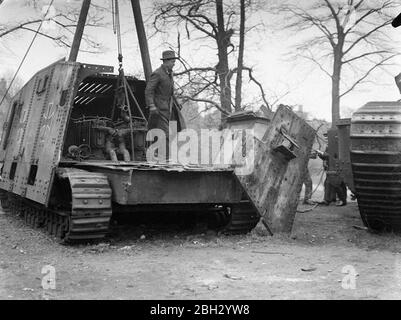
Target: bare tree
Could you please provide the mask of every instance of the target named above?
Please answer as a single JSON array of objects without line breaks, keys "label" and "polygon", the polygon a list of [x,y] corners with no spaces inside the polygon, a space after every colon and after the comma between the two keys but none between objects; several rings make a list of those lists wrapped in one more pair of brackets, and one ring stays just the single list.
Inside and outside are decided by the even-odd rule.
[{"label": "bare tree", "polygon": [[[24,5],[32,8],[32,17],[26,18],[16,19],[8,23],[0,22],[0,38],[3,41],[13,37],[18,37],[23,32],[29,32],[36,33],[41,22],[44,21],[45,23],[39,31],[37,35],[51,40],[59,46],[70,47],[78,19],[81,6],[81,2],[74,1],[70,2],[60,1],[54,1],[49,11],[47,10],[48,2],[33,0],[27,0]],[[103,27],[107,25],[104,22],[104,15],[110,9],[101,6],[92,4],[87,20],[86,27]],[[101,45],[85,34],[83,38],[87,48],[82,50],[88,52],[99,52]]]},{"label": "bare tree", "polygon": [[[241,97],[242,83],[242,71],[245,70],[249,80],[259,87],[264,104],[269,108],[262,85],[253,75],[253,69],[244,64],[244,44],[245,34],[256,26],[245,28],[246,12],[250,13],[256,1],[252,2],[252,7],[250,0],[233,1],[227,0],[223,4],[223,0],[181,0],[177,1],[167,1],[157,2],[154,7],[155,18],[153,24],[158,33],[164,30],[171,30],[171,26],[176,26],[180,30],[184,30],[187,41],[192,41],[198,43],[203,51],[216,52],[217,61],[209,62],[204,59],[199,59],[203,66],[191,66],[182,59],[185,71],[177,72],[176,75],[181,85],[178,93],[184,102],[190,100],[200,102],[204,102],[217,108],[222,112],[223,117],[235,110],[243,109]],[[233,95],[231,82],[236,74],[235,96]],[[181,34],[178,32],[178,50],[180,53],[181,43]],[[236,38],[239,33],[239,42]],[[234,59],[237,54],[237,60]]]},{"label": "bare tree", "polygon": [[238,111],[241,107],[241,100],[242,96],[241,92],[242,86],[242,74],[243,62],[245,35],[245,0],[240,0],[240,21],[239,38],[240,36],[239,42],[239,46],[238,61],[237,65],[238,67],[237,72],[236,85],[235,108]]},{"label": "bare tree", "polygon": [[[397,55],[392,46],[391,40],[385,33],[385,28],[391,24],[392,17],[385,12],[395,5],[394,1],[344,0],[314,0],[316,1],[299,4],[286,3],[279,6],[276,11],[283,15],[286,22],[286,28],[297,31],[297,37],[302,38],[302,42],[298,43],[295,47],[297,55],[312,62],[331,79],[332,120],[333,126],[340,116],[340,99],[362,84],[371,80],[374,71],[389,65],[392,58]],[[301,33],[309,35],[305,41]]]}]

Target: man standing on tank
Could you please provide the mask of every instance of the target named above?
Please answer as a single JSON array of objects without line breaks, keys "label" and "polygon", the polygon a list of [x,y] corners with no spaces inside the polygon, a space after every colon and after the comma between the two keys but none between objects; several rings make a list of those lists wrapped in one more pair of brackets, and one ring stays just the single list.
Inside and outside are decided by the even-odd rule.
[{"label": "man standing on tank", "polygon": [[163,51],[161,60],[163,61],[162,65],[152,73],[145,90],[145,97],[146,103],[149,108],[149,112],[148,129],[160,129],[165,133],[166,143],[166,154],[167,160],[169,155],[169,125],[173,112],[173,95],[174,91],[173,72],[173,68],[175,64],[175,60],[179,58],[175,56],[175,52],[171,50]]}]

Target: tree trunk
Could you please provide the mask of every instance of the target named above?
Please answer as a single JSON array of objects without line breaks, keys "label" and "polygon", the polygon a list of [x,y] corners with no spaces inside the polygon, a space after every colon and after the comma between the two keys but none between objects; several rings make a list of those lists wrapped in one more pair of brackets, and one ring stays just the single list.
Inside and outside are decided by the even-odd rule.
[{"label": "tree trunk", "polygon": [[[220,85],[220,99],[221,107],[229,113],[231,113],[231,86],[227,76],[229,72],[228,56],[227,51],[228,45],[230,42],[230,35],[226,33],[224,23],[223,0],[216,0],[216,12],[218,28],[218,33],[216,38],[218,50],[218,55],[219,61],[216,69],[218,74]],[[224,123],[225,119],[225,115],[222,115],[222,122]]]},{"label": "tree trunk", "polygon": [[340,86],[342,63],[343,51],[345,36],[341,28],[338,33],[338,42],[334,49],[333,73],[332,76],[332,128],[336,128],[336,123],[340,118]]},{"label": "tree trunk", "polygon": [[240,0],[240,23],[239,38],[240,36],[239,43],[239,50],[237,68],[236,88],[235,105],[235,110],[238,111],[242,109],[241,102],[242,104],[242,77],[243,61],[245,30],[245,0]]},{"label": "tree trunk", "polygon": [[332,127],[336,127],[335,123],[340,119],[340,82],[341,70],[341,66],[335,59],[334,62],[333,66],[332,85],[332,104],[331,108],[332,114]]}]

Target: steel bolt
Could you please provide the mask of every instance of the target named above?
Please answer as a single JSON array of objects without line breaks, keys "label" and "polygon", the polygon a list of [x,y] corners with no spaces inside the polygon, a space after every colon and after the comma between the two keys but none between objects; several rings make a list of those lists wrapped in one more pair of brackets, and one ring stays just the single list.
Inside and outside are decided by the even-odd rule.
[{"label": "steel bolt", "polygon": [[84,202],[82,203],[87,204],[88,202],[88,200],[86,199],[82,201]]}]

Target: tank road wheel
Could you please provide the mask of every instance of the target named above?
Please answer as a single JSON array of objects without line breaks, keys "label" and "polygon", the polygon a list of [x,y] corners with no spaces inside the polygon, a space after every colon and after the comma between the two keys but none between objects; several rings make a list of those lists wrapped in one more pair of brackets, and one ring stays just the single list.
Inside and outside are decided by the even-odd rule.
[{"label": "tank road wheel", "polygon": [[2,209],[5,213],[10,211],[9,201],[8,198],[8,193],[2,190],[0,192],[0,204]]},{"label": "tank road wheel", "polygon": [[1,209],[2,208],[4,212],[11,212],[10,201],[7,196],[3,198],[2,197],[0,201],[1,205]]},{"label": "tank road wheel", "polygon": [[30,215],[29,208],[21,208],[19,211],[17,208],[17,212],[21,212],[21,215],[22,213],[24,219],[24,223],[27,225],[29,225],[29,217]]},{"label": "tank road wheel", "polygon": [[33,213],[32,226],[33,228],[37,228],[38,212],[36,212],[35,209]]},{"label": "tank road wheel", "polygon": [[57,234],[56,234],[59,239],[64,239],[68,230],[68,218],[65,216],[59,215],[58,218],[59,220],[57,230]]},{"label": "tank road wheel", "polygon": [[225,206],[219,205],[217,205],[212,208],[208,210],[212,212],[211,213],[208,220],[208,228],[210,229],[217,230],[221,230],[225,228],[225,226],[227,226],[230,221],[230,215],[229,208]]},{"label": "tank road wheel", "polygon": [[38,217],[37,224],[39,228],[44,226],[45,225],[45,221],[46,217],[45,218],[46,212],[44,209],[39,209],[37,213],[38,215]]},{"label": "tank road wheel", "polygon": [[25,210],[27,213],[27,217],[28,225],[31,226],[33,225],[33,217],[34,213],[32,212],[32,208],[24,208],[21,210]]},{"label": "tank road wheel", "polygon": [[24,220],[25,224],[30,225],[30,219],[31,215],[30,208],[21,208],[20,210],[22,211],[24,216]]},{"label": "tank road wheel", "polygon": [[15,214],[14,208],[14,204],[10,196],[9,196],[7,200],[8,204],[8,212],[12,214]]},{"label": "tank road wheel", "polygon": [[230,208],[230,220],[228,224],[224,229],[224,233],[231,234],[237,234],[246,233],[250,232],[253,228],[255,228],[260,218],[258,214],[254,208],[249,200],[242,200],[240,203],[232,205]]},{"label": "tank road wheel", "polygon": [[57,215],[55,218],[56,218],[55,221],[54,233],[57,238],[61,239],[61,217]]},{"label": "tank road wheel", "polygon": [[47,233],[51,235],[52,235],[52,230],[53,216],[51,212],[48,212],[47,214],[46,229]]}]

